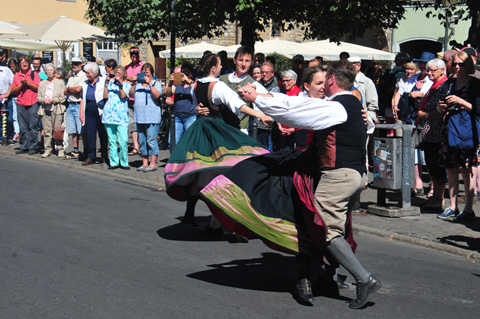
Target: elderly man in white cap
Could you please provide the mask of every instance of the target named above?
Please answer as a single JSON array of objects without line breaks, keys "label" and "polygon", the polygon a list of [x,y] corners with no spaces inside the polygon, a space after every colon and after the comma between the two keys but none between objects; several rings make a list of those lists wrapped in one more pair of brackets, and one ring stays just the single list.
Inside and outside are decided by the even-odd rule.
[{"label": "elderly man in white cap", "polygon": [[377,91],[375,85],[371,79],[365,76],[365,74],[361,72],[361,59],[355,55],[354,57],[349,57],[348,60],[350,62],[355,66],[357,73],[354,84],[355,88],[358,89],[362,96],[362,102],[363,108],[367,110],[367,115],[371,117],[376,123],[377,119],[377,112],[379,108],[378,105],[378,96]]},{"label": "elderly man in white cap", "polygon": [[72,69],[72,74],[68,80],[65,91],[65,95],[69,96],[69,104],[66,113],[66,129],[67,133],[72,135],[73,151],[68,158],[79,158],[78,139],[81,133],[82,127],[80,120],[80,103],[81,99],[82,85],[87,79],[85,72],[82,69],[82,59],[78,57],[74,57],[71,61]]}]

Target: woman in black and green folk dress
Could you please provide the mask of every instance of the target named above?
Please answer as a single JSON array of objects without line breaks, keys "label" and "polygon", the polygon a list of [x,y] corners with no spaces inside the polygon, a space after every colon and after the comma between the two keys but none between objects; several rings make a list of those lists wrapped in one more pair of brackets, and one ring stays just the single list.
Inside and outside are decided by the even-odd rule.
[{"label": "woman in black and green folk dress", "polygon": [[207,112],[202,112],[199,117],[185,133],[173,151],[165,168],[165,178],[168,196],[180,201],[187,201],[187,208],[181,223],[195,225],[194,211],[199,191],[209,183],[212,179],[226,171],[239,162],[249,157],[268,153],[268,150],[255,140],[227,123],[223,119],[231,118],[232,112],[237,115],[243,113],[259,118],[265,123],[271,122],[271,118],[262,113],[247,106],[243,100],[224,83],[218,80],[222,66],[220,59],[217,54],[209,54],[203,57],[199,66],[199,78],[193,87],[194,105],[198,104],[208,108]]}]

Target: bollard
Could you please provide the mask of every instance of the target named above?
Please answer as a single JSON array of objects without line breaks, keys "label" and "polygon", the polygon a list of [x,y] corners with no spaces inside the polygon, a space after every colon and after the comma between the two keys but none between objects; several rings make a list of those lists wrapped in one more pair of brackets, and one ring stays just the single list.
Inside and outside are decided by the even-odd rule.
[{"label": "bollard", "polygon": [[252,122],[252,129],[251,131],[252,135],[251,137],[255,139],[256,140],[257,140],[258,128],[258,118],[255,118]]},{"label": "bollard", "polygon": [[170,110],[170,149],[172,153],[176,145],[176,140],[175,121],[175,116],[173,110],[173,106]]}]

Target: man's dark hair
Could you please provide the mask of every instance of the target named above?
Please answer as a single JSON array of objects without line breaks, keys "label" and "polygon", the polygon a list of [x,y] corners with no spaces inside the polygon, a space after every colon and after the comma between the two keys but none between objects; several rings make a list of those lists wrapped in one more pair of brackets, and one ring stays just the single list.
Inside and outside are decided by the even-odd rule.
[{"label": "man's dark hair", "polygon": [[347,60],[339,60],[329,64],[327,70],[327,79],[334,75],[338,86],[342,89],[347,90],[351,90],[353,86],[356,75],[356,70],[353,64]]},{"label": "man's dark hair", "polygon": [[187,62],[186,62],[182,64],[181,68],[181,72],[187,75],[188,76],[192,76],[194,71],[194,68],[192,64]]},{"label": "man's dark hair", "polygon": [[109,59],[104,62],[105,66],[113,69],[118,65],[116,60],[112,59]]},{"label": "man's dark hair", "polygon": [[409,54],[404,52],[399,52],[395,57],[395,64],[399,66],[412,61],[412,60]]},{"label": "man's dark hair", "polygon": [[345,52],[341,52],[339,56],[340,60],[345,60],[349,58],[350,56],[350,54],[349,53],[344,51]]},{"label": "man's dark hair", "polygon": [[0,49],[0,56],[3,56],[7,54],[7,50],[5,49]]},{"label": "man's dark hair", "polygon": [[265,60],[265,62],[269,62],[273,64],[275,67],[276,63],[276,60],[274,56],[267,56]]},{"label": "man's dark hair", "polygon": [[38,62],[39,60],[41,64],[42,62],[42,58],[40,57],[33,57],[32,61],[38,60]]},{"label": "man's dark hair", "polygon": [[292,62],[294,65],[298,65],[302,64],[303,65],[305,61],[303,55],[296,55],[292,58]]},{"label": "man's dark hair", "polygon": [[133,47],[130,47],[129,51],[130,49],[130,51],[134,49],[138,50],[140,49],[136,46],[131,46]]},{"label": "man's dark hair", "polygon": [[87,60],[90,62],[95,62],[96,64],[96,57],[92,56]]},{"label": "man's dark hair", "polygon": [[253,60],[254,54],[254,53],[253,49],[247,46],[240,46],[236,51],[234,58],[236,59],[239,57],[237,56],[242,56],[246,54],[250,55],[250,56]]},{"label": "man's dark hair", "polygon": [[256,59],[258,64],[263,64],[261,63],[265,62],[265,55],[262,53],[256,53],[254,57],[254,62]]}]

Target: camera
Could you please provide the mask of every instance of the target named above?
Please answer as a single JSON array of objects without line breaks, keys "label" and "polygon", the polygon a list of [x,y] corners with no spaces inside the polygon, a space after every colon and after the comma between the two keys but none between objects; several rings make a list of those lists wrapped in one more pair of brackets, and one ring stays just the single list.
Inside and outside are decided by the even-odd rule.
[{"label": "camera", "polygon": [[147,75],[144,73],[138,73],[137,76],[137,82],[139,83],[143,83],[144,81],[144,77]]}]

